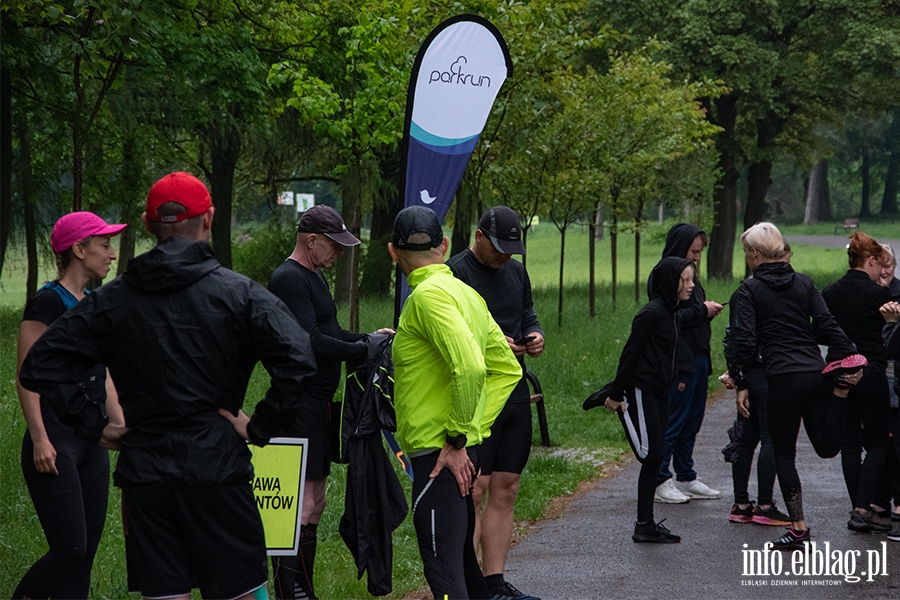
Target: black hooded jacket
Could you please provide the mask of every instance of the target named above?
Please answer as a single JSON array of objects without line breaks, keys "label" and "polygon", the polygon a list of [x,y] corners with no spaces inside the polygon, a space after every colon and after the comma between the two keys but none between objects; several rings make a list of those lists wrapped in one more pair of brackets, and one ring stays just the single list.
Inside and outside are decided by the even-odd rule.
[{"label": "black hooded jacket", "polygon": [[691,262],[683,258],[665,257],[651,271],[651,300],[639,310],[633,320],[630,335],[623,349],[610,395],[615,400],[621,401],[627,387],[636,387],[660,397],[666,394],[675,373],[676,350],[679,336],[679,329],[676,319],[678,285],[682,272]]},{"label": "black hooded jacket", "polygon": [[742,373],[746,373],[756,360],[757,353],[762,354],[766,376],[800,372],[821,371],[825,364],[817,343],[828,345],[831,352],[839,359],[856,352],[856,347],[846,336],[829,311],[824,300],[808,276],[797,272],[786,261],[760,264],[751,277],[743,280],[736,293],[736,314],[730,334],[736,343],[733,363],[735,372],[731,374],[740,387],[744,387]]},{"label": "black hooded jacket", "polygon": [[[678,371],[695,372],[698,355],[710,358],[711,327],[707,309],[705,305],[706,298],[704,289],[695,273],[694,281],[695,285],[690,299],[679,306],[678,314],[680,329],[676,367]],[[675,257],[684,259],[694,241],[703,231],[695,225],[687,223],[678,223],[668,231],[662,257]],[[648,282],[648,294],[652,299],[651,287],[653,283],[652,272]],[[712,373],[711,360],[707,375]]]},{"label": "black hooded jacket", "polygon": [[80,379],[85,370],[98,363],[106,365],[114,381],[129,430],[124,436],[115,475],[116,484],[164,484],[215,485],[250,481],[252,474],[249,449],[228,420],[217,413],[220,407],[236,414],[243,404],[249,379],[257,362],[261,361],[271,376],[271,388],[257,406],[247,429],[252,441],[261,446],[292,423],[299,404],[302,381],[316,369],[308,337],[284,305],[260,285],[219,265],[207,243],[172,237],[149,252],[130,261],[126,274],[103,286],[55,322],[32,347],[19,374],[23,385],[46,399],[63,422],[71,423],[88,441],[97,441],[106,422],[99,405],[86,399]]},{"label": "black hooded jacket", "polygon": [[[823,289],[822,295],[834,318],[849,338],[854,341],[860,353],[866,357],[870,366],[878,372],[883,373],[886,369],[888,354],[882,338],[882,330],[885,323],[879,309],[884,304],[893,300],[889,289],[871,280],[868,274],[858,269],[851,269],[840,279]],[[829,354],[829,361],[833,357]]]}]

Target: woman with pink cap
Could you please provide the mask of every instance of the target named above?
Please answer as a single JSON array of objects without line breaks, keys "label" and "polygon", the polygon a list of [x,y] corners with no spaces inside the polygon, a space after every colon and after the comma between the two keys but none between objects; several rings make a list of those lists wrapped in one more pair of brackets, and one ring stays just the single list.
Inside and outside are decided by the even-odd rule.
[{"label": "woman with pink cap", "polygon": [[[31,566],[13,593],[13,598],[88,598],[92,563],[102,533],[107,511],[109,479],[109,460],[107,450],[82,440],[58,418],[41,398],[20,385],[17,376],[17,391],[27,427],[22,444],[22,470],[49,547],[48,552]],[[91,212],[74,212],[59,219],[51,232],[50,243],[55,254],[58,270],[57,278],[41,287],[26,305],[17,345],[17,372],[31,346],[54,321],[84,298],[89,280],[106,278],[116,254],[110,243],[111,237],[119,234],[127,225],[111,225]],[[97,365],[83,385],[86,394],[105,406],[111,422],[120,423],[124,421],[115,390],[102,365]]]}]

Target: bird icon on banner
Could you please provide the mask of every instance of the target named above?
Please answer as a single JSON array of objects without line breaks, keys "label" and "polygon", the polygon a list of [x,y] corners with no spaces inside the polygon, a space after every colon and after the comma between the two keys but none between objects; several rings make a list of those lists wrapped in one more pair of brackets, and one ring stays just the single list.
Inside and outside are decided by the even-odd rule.
[{"label": "bird icon on banner", "polygon": [[420,198],[423,203],[427,205],[432,203],[436,200],[436,196],[430,198],[428,190],[424,189],[420,191]]}]

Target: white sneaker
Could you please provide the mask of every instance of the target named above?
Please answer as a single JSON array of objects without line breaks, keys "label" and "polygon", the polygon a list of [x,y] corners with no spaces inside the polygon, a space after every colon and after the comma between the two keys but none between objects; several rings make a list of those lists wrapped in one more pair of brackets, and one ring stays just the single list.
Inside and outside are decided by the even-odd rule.
[{"label": "white sneaker", "polygon": [[676,489],[685,495],[690,498],[703,499],[716,499],[720,497],[720,491],[712,489],[698,479],[687,482],[675,482]]},{"label": "white sneaker", "polygon": [[690,497],[684,494],[676,488],[672,479],[668,479],[657,487],[654,496],[654,501],[658,503],[675,504],[682,503],[686,503],[690,501]]}]

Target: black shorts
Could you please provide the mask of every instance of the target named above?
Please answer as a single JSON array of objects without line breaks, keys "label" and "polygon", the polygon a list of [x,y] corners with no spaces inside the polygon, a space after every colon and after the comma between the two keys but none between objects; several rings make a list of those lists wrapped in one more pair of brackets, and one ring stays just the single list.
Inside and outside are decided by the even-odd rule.
[{"label": "black shorts", "polygon": [[140,485],[125,486],[122,493],[128,584],[129,591],[141,593],[145,598],[161,598],[190,593],[191,588],[198,587],[204,598],[237,598],[268,583],[268,570],[264,532],[251,485],[246,484],[184,487]]},{"label": "black shorts", "polygon": [[498,471],[521,474],[528,460],[530,454],[532,438],[532,417],[530,403],[526,402],[507,402],[491,428],[491,435],[482,443],[479,455],[481,466],[481,475],[490,475],[494,471]]},{"label": "black shorts", "polygon": [[332,411],[339,406],[331,402],[308,397],[303,404],[302,411],[298,413],[294,424],[291,430],[291,436],[307,438],[308,442],[307,448],[306,479],[323,479],[330,474],[333,441],[337,436],[333,428],[339,421],[340,415],[334,415],[334,421],[332,417]]}]

